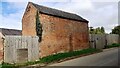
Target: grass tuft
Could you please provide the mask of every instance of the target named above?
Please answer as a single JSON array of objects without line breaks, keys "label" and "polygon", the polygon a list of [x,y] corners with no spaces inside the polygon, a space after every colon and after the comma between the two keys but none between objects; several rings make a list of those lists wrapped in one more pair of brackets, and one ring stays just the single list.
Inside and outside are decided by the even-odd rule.
[{"label": "grass tuft", "polygon": [[1,68],[17,68],[14,64],[4,63],[3,61]]}]

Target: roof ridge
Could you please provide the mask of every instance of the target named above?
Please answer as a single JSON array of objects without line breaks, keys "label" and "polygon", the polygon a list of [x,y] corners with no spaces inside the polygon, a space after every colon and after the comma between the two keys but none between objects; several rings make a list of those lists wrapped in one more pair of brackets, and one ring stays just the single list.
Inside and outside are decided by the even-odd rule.
[{"label": "roof ridge", "polygon": [[0,28],[0,29],[5,30],[13,30],[22,31],[18,29],[13,29],[5,28]]},{"label": "roof ridge", "polygon": [[[36,5],[43,7],[48,8],[59,11],[71,14],[75,14],[75,13],[70,12],[61,10],[60,9],[52,8],[47,6],[36,4],[32,2],[30,2],[31,4]],[[76,14],[76,15],[77,15],[78,14]]]},{"label": "roof ridge", "polygon": [[52,8],[45,6],[36,4],[32,2],[28,2],[30,3],[38,10],[39,10],[40,13],[42,13],[55,16],[59,17],[64,18],[75,20],[82,21],[83,22],[87,22],[88,24],[88,21],[80,16],[74,13],[72,13],[64,11],[58,9]]}]

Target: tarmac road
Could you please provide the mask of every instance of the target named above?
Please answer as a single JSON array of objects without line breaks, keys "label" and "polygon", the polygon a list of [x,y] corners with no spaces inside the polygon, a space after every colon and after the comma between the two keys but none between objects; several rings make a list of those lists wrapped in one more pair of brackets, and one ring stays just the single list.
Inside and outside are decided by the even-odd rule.
[{"label": "tarmac road", "polygon": [[120,48],[113,48],[109,48],[111,49],[104,49],[103,52],[98,53],[86,56],[77,58],[75,59],[73,59],[59,63],[57,63],[49,65],[50,66],[118,66],[118,52],[119,54],[120,54],[118,51],[118,49],[119,49],[119,52],[120,50]]}]

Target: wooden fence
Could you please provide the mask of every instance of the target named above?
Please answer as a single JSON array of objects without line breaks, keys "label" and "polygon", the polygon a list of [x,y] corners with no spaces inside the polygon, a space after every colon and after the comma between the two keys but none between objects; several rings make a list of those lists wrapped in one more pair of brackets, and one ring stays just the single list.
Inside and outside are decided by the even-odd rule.
[{"label": "wooden fence", "polygon": [[106,46],[106,37],[105,36],[107,35],[103,34],[91,34],[90,33],[89,38],[90,43],[89,43],[91,47],[91,48],[102,49]]},{"label": "wooden fence", "polygon": [[[4,54],[4,62],[9,63],[21,63],[29,61],[34,61],[39,60],[40,54],[39,56],[39,51],[40,51],[38,39],[39,39],[36,35],[35,37],[29,36],[5,36],[4,45],[4,52],[3,50]],[[119,39],[120,36],[118,35],[112,35],[114,34],[106,35],[102,34],[104,35],[99,35],[91,34],[93,35],[89,35],[90,39],[90,44],[91,48],[95,48],[100,49],[104,48],[105,46],[109,44],[109,45],[113,43],[119,43],[120,40]]]},{"label": "wooden fence", "polygon": [[90,46],[91,48],[102,49],[106,47],[104,46],[108,46],[114,43],[118,43],[116,44],[120,43],[120,36],[116,34],[90,34],[89,37]]},{"label": "wooden fence", "polygon": [[39,49],[38,42],[38,38],[36,35],[35,37],[29,36],[5,36],[4,47],[4,62],[9,63],[21,63],[29,61],[34,61],[39,60]]}]

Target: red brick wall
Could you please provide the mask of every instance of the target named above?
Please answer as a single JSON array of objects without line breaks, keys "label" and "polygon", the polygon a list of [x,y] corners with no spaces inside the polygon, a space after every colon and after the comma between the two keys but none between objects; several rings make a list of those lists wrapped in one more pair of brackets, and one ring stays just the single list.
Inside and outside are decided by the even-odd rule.
[{"label": "red brick wall", "polygon": [[40,14],[40,20],[43,27],[42,40],[40,43],[40,56],[42,57],[52,54],[60,52],[66,52],[75,50],[84,49],[89,47],[88,30],[88,23],[81,22],[65,19],[56,17],[44,14]]},{"label": "red brick wall", "polygon": [[4,37],[0,31],[0,63],[3,59],[3,41],[2,37]]},{"label": "red brick wall", "polygon": [[[40,19],[42,26],[43,31],[42,34],[42,42],[41,40],[39,47],[40,45],[40,57],[42,57],[50,55],[56,53],[62,52],[66,52],[75,50],[84,49],[89,47],[88,36],[88,23],[82,22],[71,20],[61,18],[48,15],[44,14],[40,14],[39,17],[40,15]],[[36,36],[36,20],[35,15],[36,17],[36,11],[37,11],[35,7],[33,5],[29,4],[28,5],[28,6],[23,17],[22,22],[22,34],[25,36]],[[28,10],[29,5],[30,7]]]},{"label": "red brick wall", "polygon": [[36,21],[35,23],[36,19],[35,17],[36,15],[36,11],[37,11],[35,7],[32,5],[30,4],[32,3],[29,3],[25,11],[24,15],[22,19],[22,35],[27,36],[36,36]]}]

